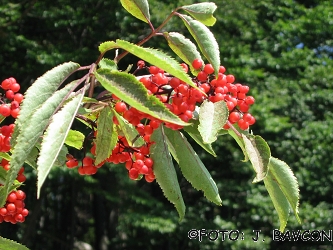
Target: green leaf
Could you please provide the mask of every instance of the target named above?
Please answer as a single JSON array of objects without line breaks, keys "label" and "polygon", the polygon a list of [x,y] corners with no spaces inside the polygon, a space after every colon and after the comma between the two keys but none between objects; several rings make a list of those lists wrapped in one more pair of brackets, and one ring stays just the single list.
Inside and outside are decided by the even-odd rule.
[{"label": "green leaf", "polygon": [[5,159],[9,161],[10,161],[11,156],[7,153],[1,152],[0,153],[0,159]]},{"label": "green leaf", "polygon": [[107,41],[102,43],[101,43],[98,48],[99,48],[100,53],[103,54],[107,52],[107,51],[112,49],[117,48],[117,46],[115,42],[113,41]]},{"label": "green leaf", "polygon": [[275,180],[270,170],[269,170],[267,175],[264,181],[265,186],[270,196],[279,218],[280,224],[280,231],[283,232],[287,224],[288,219],[290,210],[290,206],[288,201]]},{"label": "green leaf", "polygon": [[258,182],[262,180],[266,177],[268,170],[268,165],[271,155],[270,149],[268,145],[265,140],[261,137],[257,135],[256,136],[252,135],[246,135],[242,134],[246,152],[249,158],[256,173],[256,177],[254,178],[253,182]]},{"label": "green leaf", "polygon": [[116,124],[113,123],[113,113],[110,108],[111,107],[105,107],[100,113],[97,121],[97,125],[96,148],[96,154],[95,165],[99,164],[106,159],[111,155],[112,151],[116,145],[118,139],[118,135],[117,131]]},{"label": "green leaf", "polygon": [[150,19],[149,6],[148,1],[146,0],[121,0],[121,3],[124,8],[131,14],[135,17],[147,23],[148,23]]},{"label": "green leaf", "polygon": [[190,40],[186,38],[181,34],[177,32],[164,32],[164,36],[166,39],[170,48],[187,64],[188,64],[193,75],[197,75],[200,70],[196,70],[193,68],[192,63],[195,59],[200,59],[202,60],[201,56],[197,49],[196,45]]},{"label": "green leaf", "polygon": [[[297,180],[295,176],[289,166],[284,162],[276,158],[271,157],[269,163],[269,173],[271,177],[269,181],[274,182],[274,184],[270,184],[278,187],[281,191],[286,200],[288,201],[299,223],[302,223],[298,215],[299,211],[298,212],[299,202],[299,188]],[[278,196],[273,198],[279,202],[281,194]],[[283,199],[280,205],[286,204]],[[289,209],[289,206],[284,205]],[[273,196],[270,194],[271,198]],[[280,224],[283,225],[283,223]]]},{"label": "green leaf", "polygon": [[[29,122],[24,123],[24,125],[19,132],[16,139],[17,142],[14,147],[11,158],[11,167],[8,172],[8,176],[5,187],[5,190],[7,190],[7,195],[9,189],[13,182],[16,178],[18,172],[26,160],[30,160],[30,154],[34,147],[37,142],[42,135],[49,122],[51,117],[59,105],[72,87],[75,83],[74,82],[67,85],[62,89],[57,91],[49,98],[43,103],[38,107],[40,108],[34,110],[34,113],[30,113]],[[2,201],[3,203],[3,200],[0,196],[0,205]]]},{"label": "green leaf", "polygon": [[71,147],[73,147],[79,150],[81,149],[85,138],[84,134],[79,131],[75,130],[69,130],[68,134],[65,141],[65,144]]},{"label": "green leaf", "polygon": [[119,123],[119,126],[121,131],[125,137],[130,147],[140,147],[144,145],[146,143],[145,142],[136,129],[134,125],[130,124],[124,117],[119,115],[116,111],[113,110],[116,117]]},{"label": "green leaf", "polygon": [[165,196],[171,203],[175,205],[176,209],[178,212],[180,220],[182,220],[185,214],[185,206],[181,192],[176,173],[168,147],[165,140],[164,127],[159,125],[159,128],[155,130],[151,136],[151,140],[155,142],[150,146],[151,157],[154,162],[154,173],[156,177],[157,182],[161,188]]},{"label": "green leaf", "polygon": [[229,114],[227,106],[224,100],[216,102],[214,103],[206,100],[200,105],[199,120],[199,124],[198,129],[203,139],[203,142],[208,144],[216,141],[217,137],[218,131],[222,129],[223,125],[226,123]]},{"label": "green leaf", "polygon": [[176,131],[169,129],[165,128],[165,134],[167,137],[167,143],[171,146],[173,155],[175,159],[178,163],[181,170],[184,176],[192,185],[195,188],[203,191],[206,198],[211,201],[218,205],[222,204],[221,198],[220,198],[216,184],[212,178],[210,174],[192,147],[188,142],[186,138],[180,131]]},{"label": "green leaf", "polygon": [[182,19],[185,25],[197,43],[202,53],[212,65],[215,71],[215,75],[217,76],[219,70],[220,62],[220,55],[219,46],[213,34],[205,25],[198,21],[194,20],[189,16],[185,15],[179,15]]},{"label": "green leaf", "polygon": [[111,70],[117,70],[118,68],[116,63],[112,60],[106,58],[102,58],[102,60],[100,60],[99,64],[98,64],[100,68],[103,68]]},{"label": "green leaf", "polygon": [[147,90],[140,81],[137,80],[133,75],[126,73],[115,71],[110,71],[103,69],[101,69],[94,72],[96,78],[102,85],[106,89],[124,101],[131,106],[142,112],[150,115],[161,120],[184,126],[189,124],[184,122],[178,117],[168,110],[165,106],[159,99],[152,95],[148,95]]},{"label": "green leaf", "polygon": [[79,64],[72,62],[67,62],[56,67],[47,72],[36,80],[28,89],[24,95],[24,99],[21,107],[20,114],[15,123],[20,126],[21,129],[25,127],[21,125],[24,123],[28,124],[31,120],[31,116],[39,106],[43,103],[50,97],[51,97],[58,88],[67,78],[70,75],[77,70],[80,66]]},{"label": "green leaf", "polygon": [[185,72],[178,62],[167,54],[163,52],[156,49],[149,48],[145,48],[129,42],[122,40],[117,39],[116,43],[112,42],[107,42],[100,45],[100,49],[104,49],[121,48],[138,57],[147,62],[160,68],[190,85],[195,88],[199,88],[193,82],[192,80]]},{"label": "green leaf", "polygon": [[4,168],[0,167],[0,184],[3,185],[4,185],[7,177],[7,172]]},{"label": "green leaf", "polygon": [[199,122],[198,120],[194,120],[190,126],[185,126],[183,129],[199,144],[202,148],[215,157],[217,156],[213,149],[211,144],[208,144],[204,142],[202,137],[199,131],[198,130]]},{"label": "green leaf", "polygon": [[28,248],[23,245],[20,244],[12,240],[7,239],[0,236],[0,249],[3,250],[29,250]]},{"label": "green leaf", "polygon": [[189,5],[183,6],[180,8],[184,10],[188,13],[194,18],[207,26],[212,26],[216,23],[216,19],[213,15],[217,7],[215,3],[211,2],[202,2],[204,3],[200,3]]},{"label": "green leaf", "polygon": [[53,116],[50,124],[45,132],[37,164],[38,165],[37,172],[38,179],[37,184],[37,197],[39,197],[40,191],[43,184],[48,174],[55,162],[61,150],[76,114],[84,95],[85,88],[83,88],[81,92],[71,100],[65,104],[63,108]]}]

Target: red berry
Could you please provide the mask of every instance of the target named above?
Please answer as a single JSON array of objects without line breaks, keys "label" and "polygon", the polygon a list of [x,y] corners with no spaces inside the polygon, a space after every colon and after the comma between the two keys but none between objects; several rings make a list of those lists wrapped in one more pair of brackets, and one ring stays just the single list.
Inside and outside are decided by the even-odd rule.
[{"label": "red berry", "polygon": [[69,168],[73,168],[78,166],[78,161],[75,159],[70,159],[72,160],[68,160],[66,163],[66,166]]},{"label": "red berry", "polygon": [[20,85],[17,83],[13,83],[10,87],[11,90],[15,93],[19,91],[20,89]]},{"label": "red berry", "polygon": [[208,77],[208,74],[206,72],[202,71],[200,71],[197,76],[197,79],[200,81],[206,81]]},{"label": "red berry", "polygon": [[186,73],[188,72],[188,65],[184,63],[181,63],[181,66]]},{"label": "red berry", "polygon": [[0,107],[0,114],[6,117],[7,117],[11,114],[11,110],[9,106],[6,104],[1,104]]},{"label": "red berry", "polygon": [[212,65],[210,64],[206,64],[204,67],[203,71],[208,74],[213,74],[214,73],[214,69]]},{"label": "red berry", "polygon": [[238,121],[238,125],[240,129],[244,130],[248,129],[249,125],[249,123],[243,119],[241,119]]},{"label": "red berry", "polygon": [[121,113],[125,112],[127,109],[127,107],[125,103],[123,102],[117,102],[115,106],[115,108],[116,112]]},{"label": "red berry", "polygon": [[149,73],[154,75],[158,73],[159,73],[159,68],[155,66],[150,66],[149,69]]},{"label": "red berry", "polygon": [[195,59],[192,63],[193,68],[197,70],[201,69],[202,65],[203,65],[203,61],[200,59]]},{"label": "red berry", "polygon": [[240,115],[238,111],[234,111],[230,113],[229,116],[229,120],[231,123],[235,123],[240,119]]},{"label": "red berry", "polygon": [[235,81],[235,77],[232,75],[230,74],[226,76],[226,79],[228,83],[233,83]]},{"label": "red berry", "polygon": [[221,74],[225,73],[226,70],[224,66],[220,66],[219,69],[219,73],[223,73]]}]

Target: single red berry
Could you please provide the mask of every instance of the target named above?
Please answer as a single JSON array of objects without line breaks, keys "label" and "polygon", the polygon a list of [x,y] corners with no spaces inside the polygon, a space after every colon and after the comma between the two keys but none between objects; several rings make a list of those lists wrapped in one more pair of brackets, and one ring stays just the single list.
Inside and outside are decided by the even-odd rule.
[{"label": "single red berry", "polygon": [[220,66],[219,69],[219,73],[220,73],[224,74],[226,70],[224,66]]},{"label": "single red berry", "polygon": [[18,102],[19,103],[21,103],[24,97],[22,94],[18,93],[17,92],[14,96],[14,100]]},{"label": "single red berry", "polygon": [[7,197],[7,201],[13,203],[17,200],[17,197],[15,192],[14,191],[10,193]]},{"label": "single red berry", "polygon": [[125,103],[120,101],[121,102],[117,102],[115,105],[115,108],[116,112],[121,113],[125,112],[127,109],[127,107]]},{"label": "single red berry", "polygon": [[129,171],[129,178],[133,180],[136,180],[138,178],[139,174],[138,170],[135,168],[131,168]]},{"label": "single red berry", "polygon": [[7,90],[5,94],[7,99],[12,100],[13,99],[15,95],[13,91],[10,89],[8,90]]},{"label": "single red berry", "polygon": [[11,110],[9,106],[6,104],[1,104],[0,107],[0,114],[6,117],[7,117],[11,114]]},{"label": "single red berry", "polygon": [[200,59],[195,59],[192,63],[193,68],[197,70],[201,69],[202,65],[203,65],[203,61]]},{"label": "single red berry", "polygon": [[66,163],[66,166],[69,168],[73,168],[78,166],[78,161],[75,159],[70,159],[72,160],[68,160]]},{"label": "single red berry", "polygon": [[155,66],[150,66],[149,69],[149,73],[154,75],[158,73],[159,73],[159,68]]},{"label": "single red berry", "polygon": [[178,87],[179,86],[181,82],[179,81],[181,80],[175,77],[174,77],[170,79],[172,80],[169,81],[169,85],[174,89]]},{"label": "single red berry", "polygon": [[226,76],[226,79],[228,83],[233,83],[235,81],[235,77],[232,75],[230,74]]},{"label": "single red berry", "polygon": [[240,115],[238,111],[234,111],[230,113],[229,116],[229,120],[231,123],[235,123],[240,119]]},{"label": "single red berry", "polygon": [[213,74],[214,73],[214,69],[212,65],[210,64],[206,64],[204,67],[203,71],[208,74]]},{"label": "single red berry", "polygon": [[91,157],[87,156],[83,158],[82,163],[83,166],[88,166],[93,165],[93,159]]},{"label": "single red berry", "polygon": [[20,89],[20,85],[17,83],[13,83],[10,87],[11,90],[15,93],[19,91]]},{"label": "single red berry", "polygon": [[249,123],[243,119],[241,119],[238,121],[238,125],[240,129],[245,130],[249,128]]},{"label": "single red berry", "polygon": [[206,81],[208,77],[208,74],[206,72],[202,71],[200,71],[197,76],[197,79],[200,81]]},{"label": "single red berry", "polygon": [[247,96],[245,99],[245,103],[249,105],[251,105],[255,103],[255,98],[252,96]]}]

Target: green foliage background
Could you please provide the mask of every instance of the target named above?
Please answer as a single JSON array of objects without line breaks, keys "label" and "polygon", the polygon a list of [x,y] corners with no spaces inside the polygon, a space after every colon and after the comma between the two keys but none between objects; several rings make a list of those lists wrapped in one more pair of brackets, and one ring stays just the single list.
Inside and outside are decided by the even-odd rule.
[{"label": "green foliage background", "polygon": [[[198,153],[211,173],[219,188],[223,206],[219,207],[209,202],[184,179],[179,179],[187,209],[184,221],[178,225],[178,215],[172,205],[167,201],[156,183],[134,182],[128,179],[125,167],[118,165],[104,167],[93,177],[82,177],[64,167],[53,170],[43,187],[40,200],[36,199],[36,176],[32,168],[26,167],[28,179],[23,189],[27,194],[26,206],[31,212],[23,225],[0,224],[0,235],[20,242],[32,249],[83,249],[78,245],[83,242],[90,244],[93,249],[224,249],[330,249],[330,242],[272,242],[272,230],[278,228],[278,218],[262,183],[252,184],[253,172],[249,165],[242,163],[242,152],[231,138],[221,137],[214,147],[217,157],[213,158],[197,147]],[[236,76],[236,80],[249,85],[257,103],[251,109],[258,121],[252,130],[263,137],[270,144],[273,155],[288,163],[297,176],[301,191],[300,216],[304,223],[299,226],[292,215],[286,229],[328,230],[332,228],[333,199],[332,195],[333,179],[333,157],[331,153],[333,142],[333,61],[333,7],[330,0],[315,1],[269,0],[224,0],[216,2],[218,8],[215,13],[217,23],[211,28],[220,46],[222,64],[227,68],[227,72]],[[0,70],[1,80],[14,75],[22,85],[24,90],[39,76],[56,65],[71,60],[86,66],[97,59],[98,45],[104,41],[120,38],[136,43],[150,32],[146,24],[137,20],[125,11],[117,0],[104,1],[78,0],[43,1],[26,0],[22,1],[1,1],[0,6]],[[202,242],[188,239],[187,232],[193,228],[239,230],[245,234],[244,240],[209,242],[205,237]],[[163,1],[149,0],[153,25],[159,25],[174,7],[194,3],[189,0],[167,0]],[[173,18],[165,30],[178,31],[189,37],[181,21]],[[168,50],[167,44],[156,36],[147,45]],[[129,63],[135,64],[137,59],[128,55],[119,65],[125,69]],[[254,230],[261,230],[260,240],[254,243],[251,238]]]}]

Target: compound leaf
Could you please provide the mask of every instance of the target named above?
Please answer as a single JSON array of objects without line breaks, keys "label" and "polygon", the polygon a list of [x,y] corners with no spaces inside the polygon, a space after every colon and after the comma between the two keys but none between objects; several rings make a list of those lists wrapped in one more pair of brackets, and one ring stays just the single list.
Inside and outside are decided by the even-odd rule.
[{"label": "compound leaf", "polygon": [[80,93],[79,93],[64,105],[63,108],[52,117],[51,122],[46,131],[44,135],[43,141],[41,146],[40,155],[37,162],[37,178],[38,176],[37,185],[37,197],[39,197],[40,191],[43,184],[48,174],[55,162],[61,150],[70,129],[72,123],[83,98],[85,88],[83,88]]},{"label": "compound leaf", "polygon": [[121,3],[124,8],[131,14],[135,17],[147,23],[148,23],[150,19],[149,6],[148,1],[146,0],[121,0]]},{"label": "compound leaf", "polygon": [[132,75],[127,73],[116,71],[111,71],[103,69],[99,69],[94,73],[96,78],[102,85],[106,89],[124,101],[131,106],[144,113],[148,114],[161,120],[184,126],[189,124],[184,122],[180,118],[175,115],[169,110],[165,106],[159,99],[152,95],[148,95],[147,91],[143,84],[139,81]]},{"label": "compound leaf", "polygon": [[192,147],[188,142],[184,135],[180,131],[176,131],[169,129],[165,128],[165,134],[167,138],[168,145],[172,148],[171,152],[178,163],[181,170],[184,176],[192,185],[195,188],[203,191],[206,198],[211,201],[218,205],[222,204],[221,198],[220,198],[216,184],[212,178],[210,174]]},{"label": "compound leaf", "polygon": [[155,142],[150,147],[151,156],[154,162],[154,173],[156,177],[157,182],[161,188],[165,196],[176,208],[178,212],[180,220],[182,220],[185,214],[185,206],[181,192],[176,173],[168,147],[165,136],[163,126],[159,126],[159,128],[155,130],[151,136],[151,140]]},{"label": "compound leaf", "polygon": [[194,18],[207,26],[212,26],[216,23],[216,19],[213,15],[217,7],[215,3],[211,2],[204,2],[202,3],[198,3],[190,5],[180,7]]},{"label": "compound leaf", "polygon": [[268,145],[265,140],[261,137],[257,135],[256,136],[252,135],[246,135],[242,134],[243,139],[247,156],[248,156],[256,173],[256,177],[254,178],[253,182],[258,182],[262,180],[266,177],[268,170],[268,165],[271,155],[270,149]]},{"label": "compound leaf", "polygon": [[201,104],[200,108],[199,117],[199,123],[198,130],[203,138],[203,142],[208,144],[213,142],[217,139],[218,131],[222,129],[223,125],[227,122],[229,112],[225,101],[223,100],[214,103],[209,101],[205,101]]},{"label": "compound leaf", "polygon": [[[18,172],[26,160],[30,161],[30,154],[38,140],[43,133],[49,122],[51,117],[64,98],[72,87],[74,83],[70,83],[63,88],[57,91],[36,109],[30,116],[30,121],[24,124],[17,136],[16,141],[11,158],[11,167],[8,172],[8,177],[6,181],[5,189],[8,193],[10,187],[16,178]],[[3,201],[2,196],[0,198],[0,205]]]},{"label": "compound leaf", "polygon": [[219,70],[220,62],[220,57],[219,46],[213,34],[205,25],[200,22],[196,20],[193,20],[190,16],[184,15],[179,15],[183,21],[185,25],[198,45],[199,48],[202,53],[206,58],[212,65],[215,71],[215,75],[217,75]]}]

